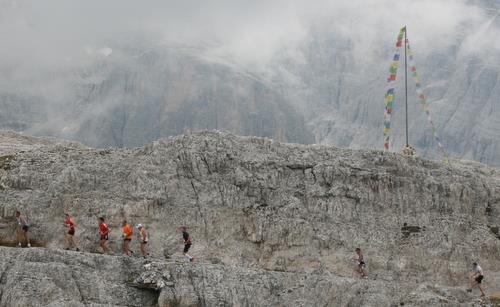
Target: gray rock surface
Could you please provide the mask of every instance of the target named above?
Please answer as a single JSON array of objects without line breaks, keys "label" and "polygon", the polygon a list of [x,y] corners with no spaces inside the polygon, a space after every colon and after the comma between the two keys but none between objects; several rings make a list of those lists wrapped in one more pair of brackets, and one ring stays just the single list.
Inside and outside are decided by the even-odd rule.
[{"label": "gray rock surface", "polygon": [[302,273],[282,272],[205,263],[185,263],[165,261],[150,262],[122,256],[111,256],[34,248],[30,249],[19,249],[0,247],[0,256],[9,260],[0,262],[0,272],[2,276],[0,283],[0,306],[159,306],[163,307],[178,306],[381,306],[396,306],[402,303],[406,306],[440,305],[451,306],[461,303],[465,306],[471,306],[480,301],[467,294],[462,287],[445,287],[428,282],[392,282],[383,280],[346,277],[328,273]]},{"label": "gray rock surface", "polygon": [[[90,149],[80,145],[5,133],[0,133],[0,217],[0,245],[12,245],[15,232],[14,210],[19,209],[29,217],[35,242],[45,248],[27,249],[1,248],[0,306],[32,305],[65,306],[69,304],[132,306],[152,306],[158,301],[160,306],[253,306],[336,306],[447,305],[478,305],[477,294],[465,293],[470,262],[479,261],[486,273],[485,283],[488,293],[500,290],[500,256],[500,171],[477,163],[454,161],[449,165],[377,151],[355,151],[323,146],[290,145],[257,138],[244,138],[217,132],[202,132],[154,142],[141,148],[114,150]],[[153,262],[149,265],[139,258],[88,254],[97,251],[97,215],[106,217],[112,229],[110,245],[117,255],[120,248],[120,223],[123,218],[146,225],[151,235],[150,244]],[[76,222],[78,243],[85,253],[61,251],[65,229],[62,225],[64,212],[72,213]],[[186,224],[194,239],[192,252],[196,260],[192,265],[183,260],[180,236],[175,229]],[[353,249],[363,247],[368,266],[369,279],[360,279],[354,271]],[[32,293],[30,302],[23,297],[23,290]],[[131,244],[137,252],[137,239]]]},{"label": "gray rock surface", "polygon": [[130,286],[133,276],[139,274],[143,269],[140,262],[129,258],[108,256],[95,254],[71,252],[36,248],[28,249],[20,249],[1,247],[0,252],[1,257],[0,268],[1,273],[0,288],[0,306],[123,306],[155,306],[159,295],[152,291],[146,291]]}]

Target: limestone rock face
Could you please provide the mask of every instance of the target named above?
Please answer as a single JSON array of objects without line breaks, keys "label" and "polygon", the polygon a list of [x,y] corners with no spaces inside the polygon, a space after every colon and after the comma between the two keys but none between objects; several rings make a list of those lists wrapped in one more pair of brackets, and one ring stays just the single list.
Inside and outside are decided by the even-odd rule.
[{"label": "limestone rock face", "polygon": [[27,250],[1,247],[0,252],[1,257],[0,268],[2,275],[0,286],[0,306],[155,306],[158,296],[155,292],[143,290],[129,286],[129,277],[138,274],[142,271],[141,263],[128,258],[107,256],[94,254],[86,254],[35,248]]},{"label": "limestone rock face", "polygon": [[[207,263],[151,262],[128,257],[110,256],[35,248],[29,249],[17,249],[0,247],[0,254],[3,260],[0,264],[0,271],[2,278],[0,285],[0,306],[159,306],[163,307],[182,306],[365,306],[428,305],[455,305],[466,302],[465,306],[478,302],[460,288],[438,286],[428,282],[421,283],[411,282],[390,282],[382,280],[352,278],[331,274],[281,272],[220,265]],[[151,287],[151,281],[158,282],[161,287]]]},{"label": "limestone rock face", "polygon": [[[14,213],[17,208],[29,218],[34,242],[40,249],[1,248],[0,306],[41,305],[61,306],[74,305],[159,306],[310,306],[361,305],[368,306],[477,304],[474,296],[465,292],[470,264],[477,260],[485,270],[487,291],[499,291],[500,243],[500,171],[480,164],[452,161],[450,165],[375,151],[352,151],[323,146],[288,145],[257,138],[244,138],[217,132],[201,132],[154,142],[137,149],[105,150],[90,149],[80,145],[21,136],[11,133],[0,133],[0,242],[5,246],[16,242]],[[120,224],[124,218],[132,224],[144,223],[150,234],[149,247],[153,261],[148,263],[139,258],[119,256],[121,244]],[[65,211],[72,215],[77,225],[76,239],[84,253],[58,251],[63,245]],[[97,216],[104,216],[112,230],[109,243],[116,256],[96,255],[98,239]],[[183,257],[181,237],[176,228],[186,224],[194,241],[191,252],[195,263],[186,263]],[[370,278],[361,280],[354,271],[354,247],[363,248]],[[30,302],[23,297],[24,288],[32,293]],[[134,239],[131,246],[138,253],[138,240]]]}]

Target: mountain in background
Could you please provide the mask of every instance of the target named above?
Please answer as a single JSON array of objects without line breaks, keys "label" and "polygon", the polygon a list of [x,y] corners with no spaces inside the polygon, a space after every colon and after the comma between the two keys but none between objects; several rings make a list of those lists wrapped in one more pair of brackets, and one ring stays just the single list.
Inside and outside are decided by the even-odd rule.
[{"label": "mountain in background", "polygon": [[53,80],[35,80],[40,88],[46,81],[68,86],[61,97],[51,100],[49,95],[29,95],[17,90],[2,89],[0,101],[3,110],[0,115],[1,128],[18,130],[43,135],[55,136],[79,141],[94,147],[130,147],[139,146],[156,139],[181,134],[191,129],[217,129],[228,130],[241,135],[257,135],[289,142],[304,143],[314,143],[312,135],[305,127],[305,121],[284,98],[262,81],[248,72],[201,58],[200,49],[183,46],[151,46],[145,50],[124,46],[108,56],[97,54],[92,64],[74,71],[57,72]]},{"label": "mountain in background", "polygon": [[[235,59],[210,54],[211,44],[190,45],[175,43],[163,43],[142,36],[116,37],[105,48],[88,51],[85,65],[61,67],[23,77],[21,83],[16,75],[16,67],[5,63],[1,66],[0,89],[0,128],[76,140],[93,147],[135,147],[163,137],[178,135],[188,130],[211,129],[226,130],[236,134],[268,137],[287,142],[331,144],[349,148],[382,148],[383,100],[394,41],[381,42],[366,57],[357,50],[356,39],[341,35],[328,19],[320,19],[309,28],[306,39],[292,49],[285,49],[275,54],[264,69],[241,64]],[[425,92],[429,97],[430,108],[446,150],[454,157],[476,160],[487,164],[500,165],[500,50],[484,43],[485,38],[492,38],[500,28],[499,5],[492,1],[470,1],[471,5],[479,5],[488,17],[479,29],[463,24],[455,31],[459,34],[447,48],[421,50],[418,44],[412,44]],[[409,79],[410,143],[416,147],[419,155],[439,160],[440,155],[421,107],[416,99],[414,86]],[[402,74],[400,69],[393,122],[392,150],[399,151],[404,143],[404,129],[401,86]],[[409,38],[412,43],[412,28],[408,27]],[[399,29],[394,29],[394,40]]]},{"label": "mountain in background", "polygon": [[[383,102],[391,57],[398,29],[394,29],[394,39],[384,49],[367,54],[368,60],[355,56],[354,39],[339,37],[327,22],[313,28],[308,40],[301,48],[302,60],[279,65],[285,76],[292,75],[297,77],[299,86],[290,89],[289,96],[297,98],[292,101],[305,117],[309,127],[315,136],[316,142],[351,148],[369,148],[382,149],[383,141],[382,135],[384,106]],[[477,2],[488,12],[483,24],[476,33],[465,24],[456,32],[461,32],[447,48],[436,51],[419,49],[419,45],[411,44],[417,66],[430,106],[432,115],[445,148],[451,156],[474,160],[493,165],[500,165],[500,50],[488,41],[497,35],[500,28],[499,3],[491,1]],[[440,153],[422,108],[418,102],[413,81],[409,74],[409,139],[421,155],[430,158],[440,158]],[[391,149],[398,151],[404,146],[404,114],[403,61],[397,79],[395,110],[392,121]],[[412,44],[412,33],[409,27],[409,39]]]}]

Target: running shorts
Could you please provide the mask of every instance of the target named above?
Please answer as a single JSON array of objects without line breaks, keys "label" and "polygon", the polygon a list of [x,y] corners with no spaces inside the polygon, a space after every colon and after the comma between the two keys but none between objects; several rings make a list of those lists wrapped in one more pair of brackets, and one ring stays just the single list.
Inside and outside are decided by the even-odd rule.
[{"label": "running shorts", "polygon": [[475,279],[478,284],[482,284],[481,283],[483,279],[483,275],[479,275],[481,276],[477,276]]}]

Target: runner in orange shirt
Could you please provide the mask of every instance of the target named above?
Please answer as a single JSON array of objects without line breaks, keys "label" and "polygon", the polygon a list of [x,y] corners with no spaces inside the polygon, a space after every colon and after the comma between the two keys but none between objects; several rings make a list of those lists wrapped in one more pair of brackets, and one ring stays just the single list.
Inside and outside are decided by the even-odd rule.
[{"label": "runner in orange shirt", "polygon": [[126,220],[124,220],[122,224],[123,240],[123,253],[129,256],[133,253],[129,249],[130,243],[132,239],[133,234],[133,230],[131,226],[128,224]]}]

